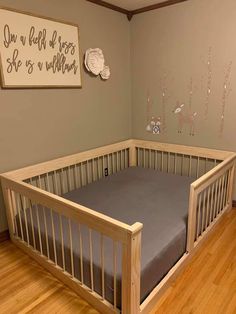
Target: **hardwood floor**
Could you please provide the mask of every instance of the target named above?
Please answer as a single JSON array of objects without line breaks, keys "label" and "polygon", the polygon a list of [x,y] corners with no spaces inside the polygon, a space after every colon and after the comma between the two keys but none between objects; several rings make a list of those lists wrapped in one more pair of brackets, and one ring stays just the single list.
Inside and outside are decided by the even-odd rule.
[{"label": "hardwood floor", "polygon": [[38,313],[42,314],[47,313],[62,313],[95,314],[99,314],[96,310],[92,309],[87,303],[66,287],[26,255],[13,245],[9,240],[0,244],[0,314],[9,314]]},{"label": "hardwood floor", "polygon": [[[209,239],[197,253],[185,269],[164,294],[153,313],[160,314],[194,314],[236,313],[236,210],[231,210],[223,219]],[[7,241],[0,244],[0,314],[29,313],[69,313],[98,314],[98,312],[90,307],[87,303],[76,295],[18,249],[11,242]]]}]

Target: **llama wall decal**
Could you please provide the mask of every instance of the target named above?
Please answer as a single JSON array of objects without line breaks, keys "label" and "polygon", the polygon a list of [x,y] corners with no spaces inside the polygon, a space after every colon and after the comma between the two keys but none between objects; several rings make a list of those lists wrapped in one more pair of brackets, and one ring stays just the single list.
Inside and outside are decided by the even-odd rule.
[{"label": "llama wall decal", "polygon": [[190,136],[194,136],[195,134],[195,119],[197,115],[197,112],[191,113],[192,112],[184,113],[183,112],[184,104],[179,105],[179,103],[178,102],[173,111],[174,115],[175,113],[178,117],[178,133],[182,133],[183,128],[185,124],[188,125],[189,125],[189,134]]}]

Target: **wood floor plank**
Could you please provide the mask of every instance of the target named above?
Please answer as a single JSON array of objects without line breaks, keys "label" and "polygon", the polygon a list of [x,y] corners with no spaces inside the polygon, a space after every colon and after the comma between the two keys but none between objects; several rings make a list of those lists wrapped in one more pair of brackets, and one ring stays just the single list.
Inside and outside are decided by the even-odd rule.
[{"label": "wood floor plank", "polygon": [[9,241],[0,244],[0,314],[9,314],[19,313],[23,314],[30,313],[69,313],[100,314],[95,310],[89,304],[80,298],[73,292],[65,286],[35,262],[17,248]]}]

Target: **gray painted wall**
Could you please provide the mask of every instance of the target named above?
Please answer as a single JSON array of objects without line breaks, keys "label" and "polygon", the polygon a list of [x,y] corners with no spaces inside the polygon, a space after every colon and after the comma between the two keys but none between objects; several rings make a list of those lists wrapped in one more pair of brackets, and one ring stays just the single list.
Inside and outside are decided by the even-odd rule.
[{"label": "gray painted wall", "polygon": [[[0,5],[14,8],[79,24],[81,50],[83,54],[87,48],[96,47],[103,49],[106,60],[111,68],[112,74],[110,79],[104,82],[97,78],[91,77],[82,70],[82,82],[83,86],[81,90],[46,90],[0,90],[0,173],[10,170],[95,147],[123,140],[131,137],[130,60],[130,24],[125,16],[82,0],[49,0],[45,1],[39,0],[23,0],[19,1],[11,0],[5,1],[1,0]],[[0,231],[6,230],[7,226],[2,197],[0,197]]]}]

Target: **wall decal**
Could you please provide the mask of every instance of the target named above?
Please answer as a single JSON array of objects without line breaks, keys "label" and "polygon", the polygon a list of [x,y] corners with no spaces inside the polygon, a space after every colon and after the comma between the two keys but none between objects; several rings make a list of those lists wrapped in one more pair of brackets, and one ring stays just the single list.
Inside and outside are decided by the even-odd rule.
[{"label": "wall decal", "polygon": [[166,84],[167,78],[167,74],[165,74],[161,80],[161,84],[162,100],[162,127],[163,133],[166,133],[166,109],[167,93],[167,82]]},{"label": "wall decal", "polygon": [[7,9],[0,9],[0,41],[1,63],[1,74],[3,87],[8,88],[21,88],[74,87],[81,87],[80,59],[79,46],[79,31],[77,25],[56,20],[25,13],[19,11]]},{"label": "wall decal", "polygon": [[212,91],[211,88],[212,90],[212,47],[210,47],[208,52],[207,67],[207,77],[206,92],[205,103],[204,120],[207,120],[209,111],[210,96]]},{"label": "wall decal", "polygon": [[178,101],[177,103],[173,111],[173,112],[178,118],[178,133],[182,133],[184,125],[189,125],[189,134],[190,136],[194,136],[195,134],[195,119],[197,115],[197,112],[191,113],[192,112],[183,113],[183,111],[185,106],[186,105],[182,103],[181,106]]},{"label": "wall decal", "polygon": [[232,90],[231,87],[231,75],[233,62],[231,61],[228,65],[226,69],[226,71],[223,84],[223,90],[221,102],[221,110],[220,123],[219,136],[221,137],[223,135],[225,122],[225,111],[227,103],[228,97]]},{"label": "wall decal", "polygon": [[147,131],[153,134],[161,134],[161,118],[159,117],[152,117],[150,122],[148,124],[146,128],[146,132]]},{"label": "wall decal", "polygon": [[188,88],[189,92],[189,108],[191,111],[192,107],[193,93],[194,86],[193,85],[193,78],[191,77],[190,79]]},{"label": "wall decal", "polygon": [[85,54],[84,63],[85,66],[88,71],[89,72],[96,76],[100,75],[103,80],[107,80],[110,76],[110,69],[109,67],[105,65],[105,61],[103,53],[101,49],[99,48],[88,48]]},{"label": "wall decal", "polygon": [[149,131],[152,129],[148,130],[148,128],[151,118],[152,103],[151,105],[151,103],[149,91],[147,93],[146,108],[146,119],[147,129],[145,130]]}]

